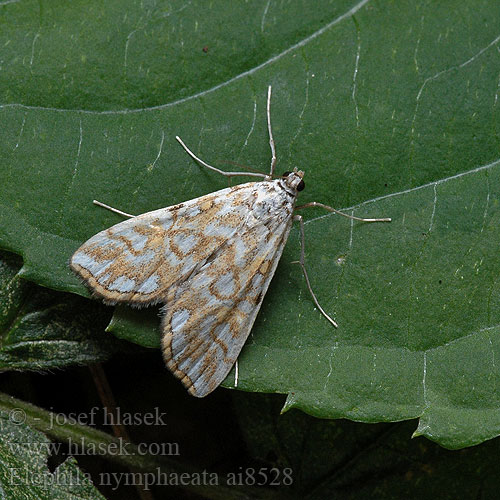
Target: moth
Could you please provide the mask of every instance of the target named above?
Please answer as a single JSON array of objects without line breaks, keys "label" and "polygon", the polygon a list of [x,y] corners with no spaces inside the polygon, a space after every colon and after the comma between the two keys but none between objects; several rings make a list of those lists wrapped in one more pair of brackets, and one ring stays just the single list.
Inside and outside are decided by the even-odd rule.
[{"label": "moth", "polygon": [[229,177],[247,175],[263,179],[230,187],[189,201],[136,216],[131,215],[94,200],[96,204],[112,210],[128,219],[97,234],[84,243],[72,256],[70,266],[94,294],[108,304],[127,304],[138,307],[162,303],[162,351],[167,366],[193,396],[204,397],[215,389],[225,378],[234,364],[251,330],[281,256],[294,220],[298,221],[301,233],[301,251],[299,263],[314,302],[326,319],[336,327],[335,321],[321,307],[312,290],[304,261],[304,225],[301,215],[293,215],[296,208],[318,206],[353,219],[367,222],[390,221],[390,219],[363,219],[345,214],[315,201],[295,208],[298,193],[304,189],[304,173],[296,168],[274,179],[276,154],[270,119],[271,86],[267,98],[267,123],[272,156],[270,173],[224,172],[198,158],[180,139],[176,138],[190,156],[200,164]]}]

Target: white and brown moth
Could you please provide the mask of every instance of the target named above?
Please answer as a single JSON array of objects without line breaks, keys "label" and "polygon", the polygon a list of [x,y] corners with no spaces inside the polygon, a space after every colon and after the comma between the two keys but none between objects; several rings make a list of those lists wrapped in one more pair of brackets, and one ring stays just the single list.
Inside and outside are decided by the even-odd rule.
[{"label": "white and brown moth", "polygon": [[70,267],[81,278],[94,294],[108,304],[126,303],[137,307],[162,303],[163,355],[168,368],[179,378],[192,395],[202,397],[213,391],[225,378],[234,364],[250,332],[282,253],[294,220],[300,223],[302,248],[299,263],[303,271],[307,286],[317,307],[333,325],[338,326],[320,306],[312,290],[304,263],[304,225],[301,217],[293,214],[296,207],[319,206],[353,219],[370,222],[387,221],[391,219],[361,219],[344,214],[319,202],[295,207],[297,195],[304,187],[303,172],[295,169],[273,180],[276,157],[270,118],[271,87],[268,88],[267,119],[272,157],[270,175],[257,173],[225,172],[209,165],[194,155],[181,140],[177,138],[188,154],[201,164],[226,176],[249,175],[264,179],[230,187],[189,201],[136,216],[125,213],[98,202],[93,202],[129,218],[91,237],[71,256]]}]

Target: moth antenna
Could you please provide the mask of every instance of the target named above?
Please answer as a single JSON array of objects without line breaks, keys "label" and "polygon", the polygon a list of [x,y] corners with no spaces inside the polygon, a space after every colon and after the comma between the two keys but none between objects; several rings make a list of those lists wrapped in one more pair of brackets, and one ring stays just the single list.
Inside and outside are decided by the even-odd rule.
[{"label": "moth antenna", "polygon": [[269,140],[271,151],[272,156],[271,160],[271,164],[269,177],[272,178],[274,174],[275,167],[277,159],[276,154],[275,144],[272,132],[271,121],[270,107],[271,101],[271,86],[268,87],[267,106],[267,120],[268,126]]},{"label": "moth antenna", "polygon": [[188,154],[196,161],[200,164],[206,167],[227,177],[242,176],[250,176],[262,178],[266,179],[268,177],[266,174],[253,172],[226,172],[210,165],[195,155],[184,143],[179,136],[176,136],[176,139],[181,145]]}]

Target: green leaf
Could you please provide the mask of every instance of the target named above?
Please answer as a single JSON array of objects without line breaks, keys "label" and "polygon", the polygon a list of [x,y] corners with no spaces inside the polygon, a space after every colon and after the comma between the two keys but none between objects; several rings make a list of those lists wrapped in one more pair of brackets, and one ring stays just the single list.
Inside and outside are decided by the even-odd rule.
[{"label": "green leaf", "polygon": [[104,500],[103,496],[95,489],[88,475],[79,468],[76,461],[73,457],[69,457],[53,471],[49,470],[47,462],[51,448],[51,442],[44,434],[32,428],[24,423],[24,412],[19,408],[10,412],[0,411],[0,487],[5,498],[35,500],[42,500],[49,499],[53,500],[75,498],[93,500]]},{"label": "green leaf", "polygon": [[111,353],[115,344],[103,331],[110,317],[107,310],[101,305],[76,296],[48,290],[22,280],[19,276],[20,259],[10,254],[1,251],[0,256],[0,370],[25,369],[47,370],[77,364],[86,364],[105,360]]},{"label": "green leaf", "polygon": [[[498,30],[499,3],[466,1],[459,5],[361,2],[309,3],[296,0],[283,4],[252,2],[229,9],[226,2],[190,3],[176,9],[167,4],[140,4],[124,2],[53,4],[41,13],[24,2],[3,6],[6,21],[0,40],[5,67],[0,82],[2,133],[0,140],[0,244],[24,257],[22,276],[52,288],[88,294],[66,266],[71,253],[90,236],[121,219],[91,204],[94,198],[131,213],[140,213],[187,200],[226,186],[226,180],[193,164],[173,138],[179,134],[202,158],[223,168],[226,159],[268,170],[269,152],[265,118],[266,85],[273,86],[272,119],[278,154],[278,172],[298,166],[306,171],[306,187],[300,202],[319,201],[363,215],[393,217],[392,224],[367,225],[306,211],[306,259],[314,291],[325,309],[335,316],[340,326],[335,332],[314,307],[298,267],[292,264],[300,252],[296,230],[292,235],[249,341],[239,362],[239,389],[288,393],[286,408],[297,407],[320,417],[342,417],[371,422],[421,417],[418,432],[450,448],[468,446],[500,434],[500,420],[496,414],[498,386],[499,261],[496,243],[499,239]],[[152,313],[118,312],[110,327],[119,335],[145,345],[159,344]],[[234,373],[225,384],[234,386]]]}]

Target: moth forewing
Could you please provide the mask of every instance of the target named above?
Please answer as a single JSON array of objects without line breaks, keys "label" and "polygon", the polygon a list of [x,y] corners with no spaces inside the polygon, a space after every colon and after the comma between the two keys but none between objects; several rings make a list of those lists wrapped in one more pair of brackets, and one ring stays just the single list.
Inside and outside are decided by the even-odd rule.
[{"label": "moth forewing", "polygon": [[[241,229],[245,219],[245,207],[235,201],[240,199],[239,192],[247,185],[240,185],[233,188],[227,188],[183,203],[146,213],[119,223],[93,236],[75,252],[70,261],[70,266],[84,281],[94,294],[110,304],[125,303],[133,305],[148,305],[165,302],[166,290],[173,285],[186,279],[228,238]],[[228,206],[233,207],[226,214],[224,231],[217,229],[217,218],[221,210],[226,210]]]}]

